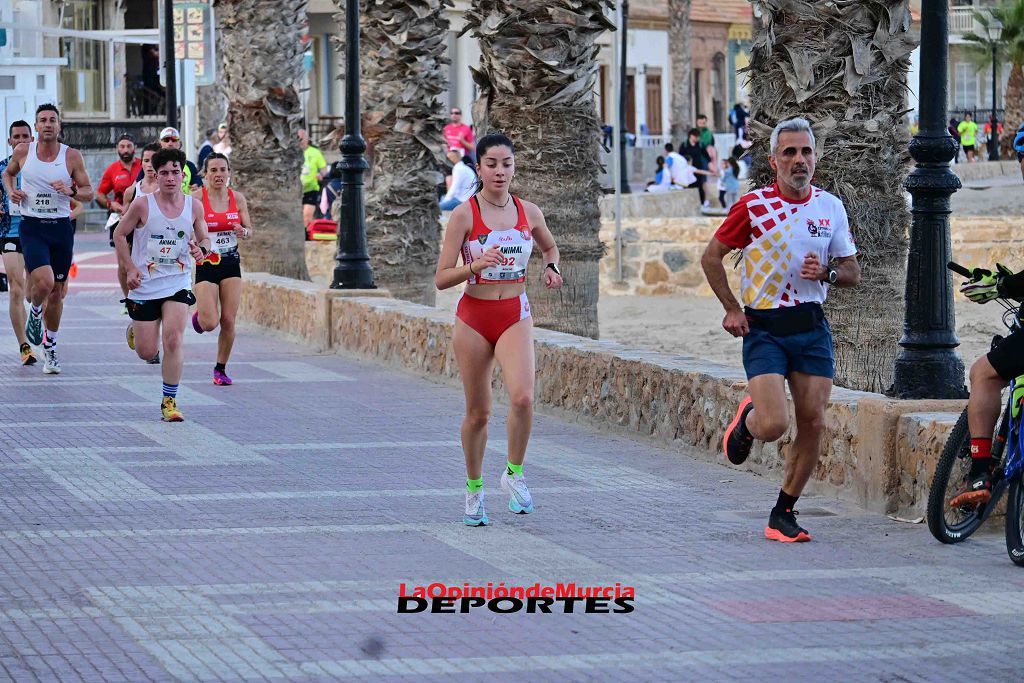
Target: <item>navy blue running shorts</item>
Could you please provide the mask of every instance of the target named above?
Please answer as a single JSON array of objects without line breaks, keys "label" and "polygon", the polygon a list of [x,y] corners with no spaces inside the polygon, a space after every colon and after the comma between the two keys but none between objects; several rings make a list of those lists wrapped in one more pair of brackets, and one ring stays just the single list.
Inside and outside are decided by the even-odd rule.
[{"label": "navy blue running shorts", "polygon": [[39,267],[51,266],[56,282],[66,282],[73,260],[74,232],[70,218],[39,218],[23,215],[20,228],[21,245],[24,256],[26,272],[30,274]]},{"label": "navy blue running shorts", "polygon": [[742,358],[748,380],[760,375],[777,374],[788,377],[791,372],[797,372],[834,379],[834,359],[831,329],[827,320],[822,315],[814,327],[809,331],[781,336],[751,325],[748,333],[743,339]]}]

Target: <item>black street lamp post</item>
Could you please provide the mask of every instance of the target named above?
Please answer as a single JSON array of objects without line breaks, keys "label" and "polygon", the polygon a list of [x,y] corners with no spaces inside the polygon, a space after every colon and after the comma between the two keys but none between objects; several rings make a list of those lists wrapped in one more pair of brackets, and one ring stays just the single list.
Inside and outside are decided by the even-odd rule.
[{"label": "black street lamp post", "polygon": [[929,66],[921,71],[919,92],[920,128],[908,147],[917,165],[904,184],[913,197],[911,234],[906,277],[904,334],[899,343],[903,348],[895,362],[893,393],[899,398],[961,398],[965,396],[964,365],[955,348],[960,344],[955,332],[951,276],[945,267],[951,256],[949,224],[950,196],[961,187],[960,179],[949,168],[959,146],[946,129],[948,50],[948,0],[923,0],[921,11],[921,63]]},{"label": "black street lamp post", "polygon": [[1003,26],[998,19],[992,16],[986,30],[992,46],[992,82],[991,86],[992,96],[992,106],[990,120],[989,153],[989,161],[999,161],[998,119],[996,114],[997,96],[997,49]]},{"label": "black street lamp post", "polygon": [[617,123],[620,140],[620,190],[622,194],[631,194],[627,161],[626,112],[627,100],[626,94],[627,64],[627,30],[629,6],[628,0],[622,0],[622,25],[620,62],[619,66],[620,70],[619,119]]},{"label": "black street lamp post", "polygon": [[346,95],[345,134],[340,144],[342,177],[340,198],[341,210],[338,232],[338,249],[331,289],[374,289],[373,275],[368,254],[363,196],[363,176],[369,165],[364,156],[366,144],[361,134],[359,90],[359,2],[351,1],[346,3]]}]

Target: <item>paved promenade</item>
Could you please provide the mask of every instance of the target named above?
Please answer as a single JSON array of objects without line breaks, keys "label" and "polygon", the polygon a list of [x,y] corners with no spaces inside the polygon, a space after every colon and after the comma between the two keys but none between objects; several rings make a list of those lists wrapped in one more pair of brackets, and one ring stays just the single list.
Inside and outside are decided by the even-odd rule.
[{"label": "paved promenade", "polygon": [[[901,524],[821,495],[803,499],[801,520],[816,540],[797,546],[769,543],[761,532],[778,487],[770,481],[586,427],[539,415],[526,467],[538,510],[530,516],[512,516],[498,487],[505,409],[497,406],[485,470],[491,528],[467,528],[461,523],[464,473],[458,439],[462,392],[351,358],[317,355],[300,346],[243,331],[229,369],[234,387],[212,385],[215,336],[188,333],[181,403],[187,422],[167,425],[159,421],[160,370],[139,361],[123,343],[126,320],[101,282],[114,277],[108,257],[83,258],[60,337],[62,376],[18,366],[6,315],[0,337],[0,679],[83,681],[411,680],[502,681],[864,680],[869,681],[1020,680],[1024,608],[1024,572],[1008,562],[999,525],[959,547],[941,547],[922,525]],[[629,614],[498,614],[479,607],[466,614],[397,614],[399,585],[501,583],[635,585],[635,611]]]}]

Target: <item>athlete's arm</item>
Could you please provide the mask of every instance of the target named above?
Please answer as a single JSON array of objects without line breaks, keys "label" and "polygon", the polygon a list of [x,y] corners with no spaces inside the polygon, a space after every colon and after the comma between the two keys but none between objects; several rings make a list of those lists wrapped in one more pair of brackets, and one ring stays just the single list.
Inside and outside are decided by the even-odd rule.
[{"label": "athlete's arm", "polygon": [[235,191],[234,193],[239,215],[240,225],[236,225],[234,231],[237,237],[248,239],[252,234],[252,223],[247,204],[247,200],[241,192]]},{"label": "athlete's arm", "polygon": [[[136,192],[136,186],[134,183],[128,187],[123,194],[122,199],[122,207],[129,207],[134,199]],[[97,196],[97,202],[99,199]]]},{"label": "athlete's arm", "polygon": [[563,283],[562,275],[547,267],[547,264],[552,263],[557,267],[560,259],[560,254],[554,239],[547,225],[542,212],[535,203],[523,201],[524,209],[535,243],[542,249],[542,260],[544,264],[543,279],[547,288],[560,288]]},{"label": "athlete's arm", "polygon": [[838,258],[834,261],[835,265],[834,269],[837,273],[837,279],[835,285],[841,287],[853,287],[859,285],[861,278],[861,271],[857,257],[855,255],[851,256]]},{"label": "athlete's arm", "polygon": [[472,211],[469,203],[465,202],[454,209],[449,219],[435,275],[435,286],[441,291],[466,281],[472,276],[478,274],[485,268],[499,264],[500,249],[496,246],[487,250],[482,257],[467,265],[457,266],[462,246],[472,227]]},{"label": "athlete's arm", "polygon": [[103,173],[100,183],[96,191],[95,202],[102,208],[110,210],[114,210],[111,206],[112,202],[110,201],[108,195],[113,191],[113,181],[109,169]]},{"label": "athlete's arm", "polygon": [[10,159],[9,164],[0,178],[11,202],[20,203],[26,196],[25,192],[17,188],[17,175],[20,171],[22,167],[22,159],[26,158],[28,147],[28,143],[22,143],[15,148]]},{"label": "athlete's arm", "polygon": [[136,289],[141,283],[141,273],[131,260],[131,251],[126,237],[139,227],[144,224],[148,216],[148,209],[147,202],[141,201],[133,201],[122,216],[113,233],[113,238],[119,266],[124,269],[127,275],[127,282],[129,289]]},{"label": "athlete's arm", "polygon": [[208,231],[208,227],[205,219],[202,202],[192,201],[193,215],[193,222],[194,238],[195,242],[198,247],[205,247],[207,254],[212,250],[212,246]]},{"label": "athlete's arm", "polygon": [[[76,150],[68,148],[67,153],[67,157],[73,183],[76,188],[73,195],[70,188],[63,189],[55,187],[56,190],[72,196],[78,201],[84,203],[92,200],[94,196],[94,191],[84,165],[84,161],[80,153]],[[62,184],[58,182],[54,186]]]},{"label": "athlete's arm", "polygon": [[743,310],[730,287],[723,262],[724,257],[734,248],[720,241],[717,237],[712,237],[701,258],[701,264],[707,280],[716,296],[722,304],[726,312],[723,322],[723,327],[734,336],[745,336],[750,330]]}]

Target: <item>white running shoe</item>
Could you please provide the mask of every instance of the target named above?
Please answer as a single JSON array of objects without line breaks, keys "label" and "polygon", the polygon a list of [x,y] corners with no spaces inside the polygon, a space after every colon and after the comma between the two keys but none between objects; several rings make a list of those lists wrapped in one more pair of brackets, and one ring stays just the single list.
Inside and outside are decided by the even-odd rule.
[{"label": "white running shoe", "polygon": [[532,497],[523,475],[519,474],[509,474],[507,467],[501,477],[500,484],[503,491],[510,495],[509,508],[512,512],[519,514],[527,514],[534,511],[534,506],[532,501]]},{"label": "white running shoe", "polygon": [[482,490],[475,493],[466,492],[465,497],[465,506],[464,523],[469,526],[483,526],[489,524],[489,519],[486,513],[484,503],[484,493]]},{"label": "white running shoe", "polygon": [[61,367],[57,358],[56,349],[56,345],[51,345],[53,346],[43,348],[43,354],[44,358],[43,371],[44,374],[60,374],[61,370]]}]

